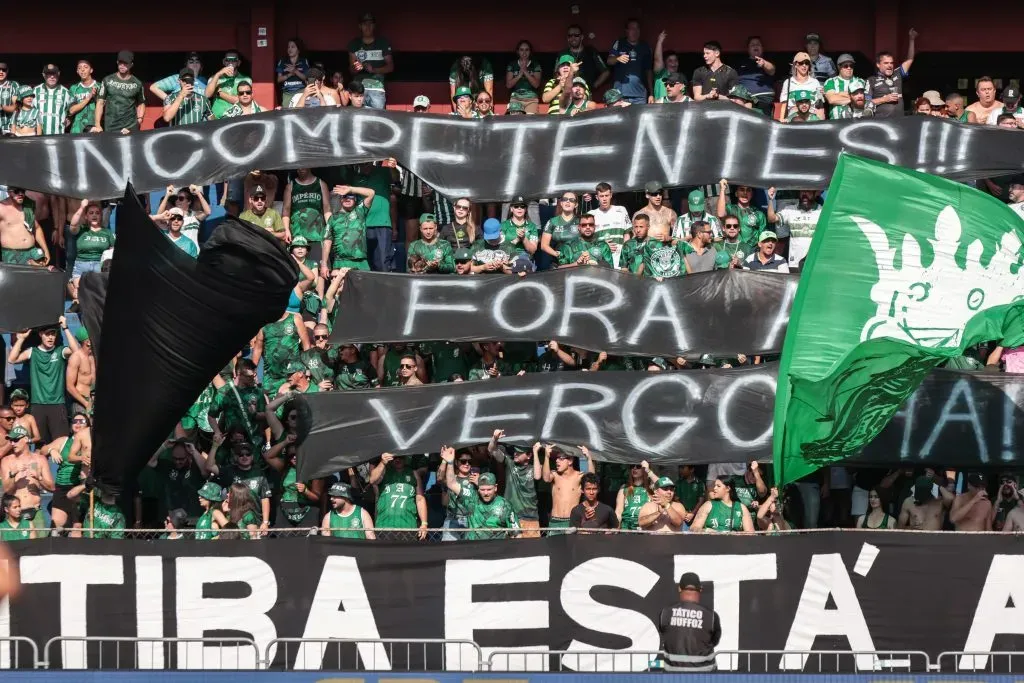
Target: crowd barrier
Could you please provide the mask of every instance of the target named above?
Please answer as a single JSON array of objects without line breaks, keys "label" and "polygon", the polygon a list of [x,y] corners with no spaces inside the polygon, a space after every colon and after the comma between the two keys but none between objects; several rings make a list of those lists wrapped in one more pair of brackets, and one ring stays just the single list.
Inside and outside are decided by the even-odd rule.
[{"label": "crowd barrier", "polygon": [[[8,669],[60,670],[56,662],[84,661],[88,649],[89,669],[111,671],[207,670],[230,671],[318,671],[329,648],[337,651],[342,671],[362,672],[433,673],[424,664],[436,654],[442,663],[442,671],[526,673],[639,673],[661,671],[661,651],[602,650],[501,650],[485,648],[470,640],[432,639],[346,639],[280,638],[270,641],[262,652],[253,640],[245,638],[54,637],[40,647],[28,637],[0,637],[0,653],[10,652]],[[914,651],[744,650],[717,651],[718,670],[740,675],[776,675],[782,672],[808,674],[1017,674],[1024,673],[1024,652],[942,652],[934,662],[926,652]],[[341,659],[342,646],[354,646],[358,655],[348,660]],[[391,669],[393,660],[407,663],[404,669]],[[388,668],[378,667],[377,654]],[[396,652],[405,652],[405,658],[395,658]]]}]

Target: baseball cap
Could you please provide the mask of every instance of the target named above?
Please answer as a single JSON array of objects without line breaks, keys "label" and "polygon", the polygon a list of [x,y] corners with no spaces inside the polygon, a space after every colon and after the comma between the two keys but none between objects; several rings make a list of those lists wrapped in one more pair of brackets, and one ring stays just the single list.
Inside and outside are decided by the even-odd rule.
[{"label": "baseball cap", "polygon": [[328,490],[328,496],[331,497],[346,498],[344,499],[352,500],[351,486],[343,482],[336,482],[330,486]]},{"label": "baseball cap", "polygon": [[972,472],[967,475],[967,480],[968,484],[976,488],[984,488],[986,479],[984,474],[979,472]]},{"label": "baseball cap", "polygon": [[797,90],[792,93],[792,97],[794,101],[798,102],[803,101],[813,101],[815,98],[815,92],[811,90],[801,89],[802,90]]},{"label": "baseball cap", "polygon": [[666,476],[662,476],[656,480],[655,484],[655,488],[675,488],[675,482],[670,478]]},{"label": "baseball cap", "polygon": [[251,195],[252,197],[261,196],[266,197],[266,191],[262,185],[256,185]]},{"label": "baseball cap", "polygon": [[88,330],[83,326],[76,329],[74,335],[77,341],[81,343],[87,341],[89,338]]},{"label": "baseball cap", "polygon": [[132,51],[128,50],[120,50],[117,55],[117,62],[122,62],[128,64],[133,63],[134,59],[134,55]]},{"label": "baseball cap", "polygon": [[174,207],[168,210],[168,214],[179,217],[184,218],[185,215],[183,210],[177,207]]},{"label": "baseball cap", "polygon": [[201,61],[201,58],[198,52],[192,51],[187,54],[186,58],[186,62]]},{"label": "baseball cap", "polygon": [[32,87],[26,85],[20,87],[17,93],[17,98],[19,101],[24,100],[30,97],[34,97],[35,93]]},{"label": "baseball cap", "polygon": [[309,243],[307,239],[303,236],[299,235],[293,237],[290,246],[289,244],[289,249],[297,247],[308,247]]},{"label": "baseball cap", "polygon": [[934,90],[928,90],[922,94],[922,97],[928,101],[932,106],[945,106],[945,102],[938,91]]},{"label": "baseball cap", "polygon": [[484,221],[483,228],[483,236],[485,240],[494,240],[499,238],[501,234],[500,223],[496,218],[489,218]]},{"label": "baseball cap", "polygon": [[509,202],[510,206],[526,206],[528,201],[522,196],[516,196]]},{"label": "baseball cap", "polygon": [[693,572],[686,572],[679,578],[679,589],[691,589],[701,591],[702,587],[699,576]]},{"label": "baseball cap", "polygon": [[778,240],[777,234],[775,232],[768,230],[764,230],[759,234],[758,238],[758,242],[761,242],[769,240]]},{"label": "baseball cap", "polygon": [[496,478],[494,474],[490,472],[486,472],[481,474],[478,480],[478,486],[485,486],[487,485],[492,486],[496,485]]},{"label": "baseball cap", "polygon": [[837,60],[837,65],[841,65],[846,63],[855,64],[855,59],[851,54],[847,53],[842,53]]},{"label": "baseball cap", "polygon": [[7,439],[10,441],[17,441],[24,438],[27,438],[29,435],[28,431],[21,425],[16,425],[8,432]]},{"label": "baseball cap", "polygon": [[661,183],[657,181],[651,181],[645,184],[645,193],[650,195],[655,194],[659,194],[663,191],[663,187]]},{"label": "baseball cap", "polygon": [[917,504],[922,504],[934,499],[933,488],[934,483],[930,477],[926,476],[921,476],[915,479],[914,488],[914,499]]},{"label": "baseball cap", "polygon": [[306,372],[307,370],[306,366],[300,362],[296,360],[291,360],[286,364],[285,369],[285,375],[290,375],[299,372]]},{"label": "baseball cap", "polygon": [[189,68],[185,68],[179,71],[179,80],[187,80],[194,81],[195,76],[193,71]]},{"label": "baseball cap", "polygon": [[453,96],[453,101],[455,101],[462,97],[472,97],[472,92],[470,88],[466,86],[459,86],[456,90]]},{"label": "baseball cap", "polygon": [[821,42],[820,34],[814,32],[810,32],[805,37],[805,42]]},{"label": "baseball cap", "polygon": [[796,53],[793,58],[791,63],[796,64],[801,61],[810,61],[810,57],[808,53],[802,51]]},{"label": "baseball cap", "polygon": [[702,190],[692,190],[688,196],[688,207],[691,212],[705,209],[705,203],[706,199]]},{"label": "baseball cap", "polygon": [[420,225],[428,222],[432,222],[437,223],[435,214],[431,213],[422,213],[419,217],[418,221]]},{"label": "baseball cap", "polygon": [[465,248],[461,248],[454,251],[453,257],[454,261],[459,262],[464,262],[472,260],[472,256],[469,250]]},{"label": "baseball cap", "polygon": [[607,90],[604,96],[604,101],[606,105],[611,105],[622,100],[623,98],[622,93],[618,89],[612,88]]},{"label": "baseball cap", "polygon": [[523,252],[516,256],[511,265],[511,273],[530,273],[535,272],[536,266],[527,253]]},{"label": "baseball cap", "polygon": [[375,22],[375,16],[370,12],[364,12],[359,15],[359,23],[368,22]]},{"label": "baseball cap", "polygon": [[866,84],[864,80],[858,78],[850,80],[849,91],[851,93],[858,92],[862,92],[866,90]]},{"label": "baseball cap", "polygon": [[566,64],[570,65],[575,63],[573,56],[568,54],[562,54],[559,58],[556,64],[556,69],[561,66]]},{"label": "baseball cap", "polygon": [[218,502],[223,501],[224,495],[222,487],[214,482],[208,481],[202,486],[198,492],[199,496],[211,502]]},{"label": "baseball cap", "polygon": [[1020,100],[1021,94],[1019,89],[1014,87],[1008,87],[1003,91],[1002,100],[1005,104],[1016,103]]},{"label": "baseball cap", "polygon": [[572,84],[575,85],[579,85],[587,87],[586,79],[580,76],[573,77]]},{"label": "baseball cap", "polygon": [[223,61],[231,61],[236,62],[240,61],[240,57],[237,51],[232,50],[225,53]]},{"label": "baseball cap", "polygon": [[423,95],[419,95],[414,98],[412,105],[414,108],[421,107],[425,108],[429,108],[431,104],[430,100],[427,96]]},{"label": "baseball cap", "polygon": [[682,83],[682,80],[678,74],[670,73],[670,74],[662,78],[662,82],[667,86],[670,86]]},{"label": "baseball cap", "polygon": [[53,74],[58,75],[60,74],[60,70],[58,66],[54,64],[50,63],[46,64],[42,72],[45,75]]}]

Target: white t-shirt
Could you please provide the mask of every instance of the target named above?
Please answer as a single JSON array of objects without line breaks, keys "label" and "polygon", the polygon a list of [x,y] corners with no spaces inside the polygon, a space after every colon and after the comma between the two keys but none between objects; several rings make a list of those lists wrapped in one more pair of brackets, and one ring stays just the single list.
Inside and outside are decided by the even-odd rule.
[{"label": "white t-shirt", "polygon": [[801,260],[806,257],[814,233],[821,214],[821,208],[815,204],[810,211],[804,211],[798,206],[787,206],[775,212],[778,218],[775,231],[780,238],[790,237],[788,262],[791,267],[797,267]]},{"label": "white t-shirt", "polygon": [[[322,91],[323,97],[320,106],[337,106],[338,103],[332,94],[327,91]],[[298,103],[301,96],[302,98],[303,92],[299,92],[292,97],[287,108],[298,108]],[[308,103],[303,106],[309,106]]]},{"label": "white t-shirt", "polygon": [[625,207],[613,205],[606,211],[599,208],[591,210],[587,213],[594,217],[596,225],[595,235],[598,240],[607,242],[611,245],[621,246],[624,242],[624,233],[631,231],[632,225],[629,213]]},{"label": "white t-shirt", "polygon": [[[1000,115],[1007,111],[1007,110],[1004,104],[1002,107],[990,113],[986,122],[989,125],[997,125],[997,120]],[[1012,113],[1018,122],[1024,121],[1024,107],[1018,107],[1018,108],[1008,113]]]},{"label": "white t-shirt", "polygon": [[801,83],[793,77],[788,78],[784,82],[779,98],[780,103],[788,103],[790,111],[795,108],[795,100],[790,101],[790,92],[795,93],[802,91],[812,91],[814,94],[814,99],[812,103],[811,109],[818,109],[824,107],[824,91],[820,82],[812,76],[808,80]]}]

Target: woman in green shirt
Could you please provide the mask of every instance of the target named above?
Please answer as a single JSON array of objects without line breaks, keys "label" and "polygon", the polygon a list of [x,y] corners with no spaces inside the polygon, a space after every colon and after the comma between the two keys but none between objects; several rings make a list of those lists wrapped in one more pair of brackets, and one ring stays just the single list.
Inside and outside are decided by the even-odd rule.
[{"label": "woman in green shirt", "polygon": [[[264,456],[267,462],[281,477],[281,493],[277,513],[275,526],[282,528],[315,527],[319,517],[319,504],[322,488],[322,480],[313,480],[307,483],[297,480],[297,435],[291,432],[284,434],[283,438],[266,452]],[[294,407],[289,413],[297,413]],[[268,404],[268,414],[271,412]]]},{"label": "woman in green shirt", "polygon": [[541,236],[540,249],[551,257],[557,263],[561,247],[579,237],[577,209],[579,198],[575,192],[565,191],[560,195],[557,214],[547,221]]},{"label": "woman in green shirt", "polygon": [[538,90],[541,84],[542,76],[542,69],[539,63],[532,60],[532,44],[527,40],[520,40],[516,49],[516,58],[507,65],[506,72],[506,87],[510,92],[510,103],[517,102],[523,107],[527,114],[537,114],[539,102]]},{"label": "woman in green shirt", "polygon": [[248,540],[254,538],[259,538],[260,516],[256,501],[246,484],[236,481],[228,489],[225,511],[227,515],[227,522],[237,527],[240,531],[241,538]]},{"label": "woman in green shirt", "polygon": [[205,512],[198,518],[195,528],[195,540],[212,540],[218,537],[217,530],[223,528],[227,523],[227,519],[221,508],[224,498],[224,494],[221,486],[209,480],[200,489],[198,493],[200,506]]},{"label": "woman in green shirt", "polygon": [[648,470],[641,464],[631,464],[630,469],[630,479],[628,484],[620,488],[617,495],[615,510],[620,522],[620,528],[627,530],[639,530],[639,514],[641,509],[651,498],[652,493]]},{"label": "woman in green shirt", "polygon": [[732,483],[719,478],[714,480],[712,487],[708,491],[709,500],[700,507],[690,528],[692,532],[711,531],[722,533],[737,532],[753,532],[754,528],[750,513],[744,505],[736,498]]},{"label": "woman in green shirt", "polygon": [[23,519],[21,515],[22,510],[20,500],[12,494],[5,494],[2,499],[3,519],[0,523],[0,541],[6,542],[20,540],[31,540],[37,538],[36,531],[28,519]]},{"label": "woman in green shirt", "polygon": [[493,97],[493,69],[488,59],[481,59],[479,63],[470,56],[464,55],[452,64],[449,75],[450,97],[453,103],[453,112],[455,108],[454,104],[456,91],[460,88],[469,88],[471,94],[484,91]]},{"label": "woman in green shirt", "polygon": [[102,226],[102,210],[99,203],[83,198],[79,207],[71,217],[69,227],[71,234],[75,237],[76,253],[71,279],[68,285],[68,291],[73,301],[77,302],[78,281],[85,272],[100,272],[102,255],[105,251],[114,247],[115,237],[111,231]]}]

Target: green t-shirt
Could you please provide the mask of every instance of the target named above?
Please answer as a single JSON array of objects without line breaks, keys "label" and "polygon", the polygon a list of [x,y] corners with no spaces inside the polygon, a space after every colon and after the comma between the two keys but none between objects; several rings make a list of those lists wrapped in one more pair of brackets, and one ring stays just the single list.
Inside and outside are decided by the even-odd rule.
[{"label": "green t-shirt", "polygon": [[107,505],[97,499],[94,504],[94,513],[92,526],[96,531],[88,534],[88,537],[104,539],[124,539],[124,530],[126,526],[125,516],[117,505]]},{"label": "green t-shirt", "polygon": [[[222,427],[225,431],[238,428],[249,435],[250,441],[254,447],[261,446],[263,441],[261,429],[262,422],[248,412],[263,413],[266,409],[266,400],[261,386],[231,388],[234,383],[230,382],[217,390],[214,400],[209,411],[215,415],[223,415]],[[247,424],[252,426],[251,432]]]},{"label": "green t-shirt", "polygon": [[594,265],[610,267],[614,264],[611,250],[607,242],[598,240],[595,234],[589,241],[580,236],[574,240],[565,244],[559,250],[559,265],[574,264],[584,252],[590,253],[590,265]]},{"label": "green t-shirt", "polygon": [[[0,83],[0,105],[7,106],[15,103],[20,86],[18,82],[10,80],[5,80]],[[8,132],[13,117],[13,113],[8,113],[0,109],[0,133],[4,133]]]},{"label": "green t-shirt", "polygon": [[116,132],[123,129],[134,130],[139,128],[136,112],[136,107],[145,102],[145,93],[143,83],[136,76],[131,75],[126,79],[122,79],[116,74],[111,74],[102,80],[96,99],[104,101],[103,122],[103,131]]},{"label": "green t-shirt", "polygon": [[[493,81],[494,71],[490,62],[486,59],[481,59],[479,65],[479,69],[477,73],[477,78],[481,87],[488,81]],[[449,84],[453,86],[458,84],[459,59],[451,65],[449,76]]]},{"label": "green t-shirt", "polygon": [[313,243],[323,242],[325,229],[325,222],[323,210],[323,195],[320,178],[314,178],[310,184],[301,184],[297,178],[291,181],[290,231],[293,237],[301,236]]},{"label": "green t-shirt", "polygon": [[[289,361],[298,359],[301,349],[301,340],[294,315],[289,315],[282,320],[263,326],[264,352],[263,357],[265,374],[275,379],[285,379],[285,368]],[[267,392],[276,396],[276,387],[271,391],[269,382]]]},{"label": "green t-shirt", "polygon": [[341,210],[332,214],[328,222],[326,236],[331,242],[331,249],[332,267],[343,267],[345,262],[360,261],[365,262],[367,258],[366,227],[366,220],[369,210],[362,201],[358,201],[353,210],[348,212]]},{"label": "green t-shirt", "polygon": [[86,262],[99,262],[104,251],[115,246],[115,236],[110,230],[103,228],[94,231],[87,226],[82,226],[76,238],[77,259]]},{"label": "green t-shirt", "polygon": [[194,535],[195,540],[214,540],[217,536],[217,532],[213,526],[213,510],[209,510],[198,518],[195,528],[196,532]]},{"label": "green t-shirt", "polygon": [[[528,220],[521,226],[515,225],[511,219],[506,219],[501,224],[502,245],[507,245],[509,252],[513,257],[526,251],[524,244],[525,241],[539,242],[539,227]],[[524,229],[524,237],[517,242],[518,238],[517,230],[521,227]]]},{"label": "green t-shirt", "polygon": [[332,509],[329,515],[329,523],[330,535],[337,538],[366,539],[365,528],[363,525],[362,516],[363,509],[358,506],[354,506],[352,510],[346,515],[342,515]]},{"label": "green t-shirt", "polygon": [[736,242],[721,241],[713,243],[716,253],[715,268],[728,269],[734,254],[741,263],[749,255],[755,250],[755,247],[737,238]]},{"label": "green t-shirt", "polygon": [[645,488],[624,486],[622,489],[624,498],[624,504],[621,521],[621,529],[635,530],[639,528],[639,518],[640,510],[650,499],[648,492]]},{"label": "green t-shirt", "polygon": [[243,82],[252,83],[252,78],[236,71],[236,75],[230,77],[226,76],[222,76],[218,81],[217,86],[217,91],[214,95],[211,108],[214,118],[225,118],[225,113],[235,105],[223,99],[218,94],[223,93],[233,96],[237,96],[237,87]]},{"label": "green t-shirt", "polygon": [[41,405],[63,405],[65,401],[65,377],[67,361],[63,354],[65,346],[58,344],[51,350],[47,351],[41,346],[32,347],[29,364],[31,403]]},{"label": "green t-shirt", "polygon": [[392,176],[391,169],[380,166],[373,166],[369,173],[362,173],[357,170],[350,170],[346,175],[350,186],[373,189],[375,194],[365,220],[366,227],[391,227],[390,197],[391,193]]},{"label": "green t-shirt", "polygon": [[272,498],[272,489],[269,482],[262,472],[255,465],[246,471],[233,466],[229,465],[221,468],[216,481],[226,489],[235,483],[240,483],[246,486],[258,506],[261,500]]},{"label": "green t-shirt", "polygon": [[280,215],[275,209],[268,207],[262,215],[256,215],[252,210],[247,210],[239,215],[240,219],[261,227],[273,233],[284,233],[284,227],[282,219]]},{"label": "green t-shirt", "polygon": [[729,203],[726,207],[727,214],[739,218],[740,224],[740,240],[749,243],[756,243],[760,232],[767,229],[767,218],[765,213],[759,209],[751,206],[744,208],[736,204]]},{"label": "green t-shirt", "polygon": [[[468,528],[473,530],[482,529],[519,529],[518,519],[510,504],[502,496],[496,496],[488,503],[484,502],[476,495],[468,522]],[[467,540],[481,540],[493,538],[505,538],[507,534],[483,531],[469,531],[466,535]]]},{"label": "green t-shirt", "polygon": [[[542,69],[541,65],[531,59],[527,64],[523,76],[516,81],[510,93],[511,97],[526,99],[533,97],[538,97],[537,89],[533,87],[525,76],[526,73],[534,74],[539,78],[542,73]],[[506,68],[506,73],[511,74],[515,74],[520,72],[520,66],[518,60],[510,61]]]},{"label": "green t-shirt", "polygon": [[182,418],[181,422],[183,429],[188,430],[198,429],[203,432],[208,433],[212,432],[208,419],[209,413],[215,398],[217,389],[211,382],[203,390]]},{"label": "green t-shirt", "polygon": [[620,253],[620,267],[624,267],[631,273],[636,274],[640,266],[643,262],[643,248],[647,242],[647,237],[640,239],[635,238],[628,241],[624,244]]},{"label": "green t-shirt", "polygon": [[662,242],[648,239],[642,250],[642,260],[644,267],[643,278],[650,278],[660,277],[667,278],[686,276],[685,257],[687,250],[687,243],[680,241],[674,244],[670,242]]},{"label": "green t-shirt", "polygon": [[0,541],[5,542],[24,540],[30,540],[30,534],[32,529],[31,522],[27,519],[20,519],[16,525],[12,524],[7,518],[0,522]]},{"label": "green t-shirt", "polygon": [[436,237],[433,243],[428,243],[421,239],[416,240],[408,246],[408,261],[411,270],[412,257],[418,256],[429,262],[434,261],[438,262],[436,270],[428,270],[424,272],[447,274],[455,273],[455,267],[452,247],[447,241]]},{"label": "green t-shirt", "polygon": [[417,489],[415,476],[409,469],[403,469],[400,473],[389,466],[385,470],[384,474],[378,488],[380,492],[377,501],[375,527],[389,529],[413,529],[418,528],[418,516],[416,506]]},{"label": "green t-shirt", "polygon": [[[356,59],[364,65],[369,65],[375,70],[386,65],[386,57],[392,55],[392,47],[389,41],[380,37],[375,37],[371,43],[365,43],[361,37],[350,41],[347,48],[349,52],[355,55]],[[365,89],[384,89],[385,74],[370,73],[364,69],[353,78],[362,82]]]},{"label": "green t-shirt", "polygon": [[74,434],[66,438],[61,450],[61,462],[55,475],[55,484],[64,487],[77,486],[80,482],[80,475],[82,464],[79,462],[71,462],[68,458],[72,448],[74,439]]},{"label": "green t-shirt", "polygon": [[69,89],[72,107],[84,101],[90,92],[94,93],[93,98],[82,110],[72,116],[71,124],[69,132],[73,134],[84,133],[91,129],[95,123],[96,95],[101,87],[100,83],[94,80],[88,87],[79,82],[72,85]]},{"label": "green t-shirt", "polygon": [[515,451],[504,447],[498,451],[505,464],[506,479],[505,492],[505,498],[516,516],[521,519],[538,519],[538,505],[532,455],[521,465],[515,463],[514,458]]},{"label": "green t-shirt", "polygon": [[330,347],[324,350],[313,347],[300,353],[300,360],[309,371],[311,383],[318,385],[321,381],[334,379],[334,371],[338,358],[338,348]]},{"label": "green t-shirt", "polygon": [[728,506],[719,500],[711,500],[711,507],[704,524],[704,528],[719,532],[725,532],[742,531],[743,527],[742,523],[743,519],[742,515],[743,507],[742,503],[735,501]]},{"label": "green t-shirt", "polygon": [[[477,498],[477,489],[471,482],[469,478],[456,476],[456,480],[460,486],[459,494],[457,494],[449,488],[447,492],[448,497],[447,516],[450,519],[456,519],[464,522],[468,517],[473,505],[473,501]],[[457,463],[453,463],[450,467],[457,467]]]},{"label": "green t-shirt", "polygon": [[336,390],[349,390],[368,389],[377,386],[378,382],[376,373],[366,361],[358,360],[352,364],[339,363],[334,382]]},{"label": "green t-shirt", "polygon": [[472,352],[467,353],[459,343],[450,341],[437,341],[421,344],[421,350],[430,359],[430,378],[432,383],[440,383],[447,382],[452,375],[459,374],[465,379],[468,373]]},{"label": "green t-shirt", "polygon": [[553,250],[560,251],[563,246],[579,238],[579,222],[578,218],[574,216],[571,220],[566,220],[560,215],[556,215],[547,221],[544,227],[544,232],[550,234],[550,245]]},{"label": "green t-shirt", "polygon": [[697,503],[701,498],[705,496],[706,488],[706,484],[695,477],[693,481],[689,481],[684,479],[678,479],[676,487],[677,496],[680,502],[688,512],[696,512]]}]

